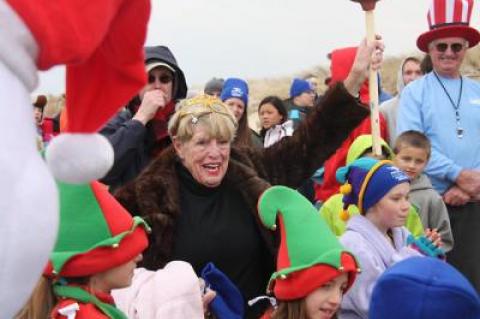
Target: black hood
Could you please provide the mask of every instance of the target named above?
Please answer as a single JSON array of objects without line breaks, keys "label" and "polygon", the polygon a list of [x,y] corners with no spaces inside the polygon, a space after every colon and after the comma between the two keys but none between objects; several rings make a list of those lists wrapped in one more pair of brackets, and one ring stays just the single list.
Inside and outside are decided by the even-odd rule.
[{"label": "black hood", "polygon": [[175,93],[174,98],[175,100],[184,99],[187,94],[187,86],[185,77],[183,71],[180,69],[174,56],[167,46],[154,46],[150,47],[145,47],[145,65],[152,60],[156,61],[160,61],[165,63],[172,67],[175,71]]}]

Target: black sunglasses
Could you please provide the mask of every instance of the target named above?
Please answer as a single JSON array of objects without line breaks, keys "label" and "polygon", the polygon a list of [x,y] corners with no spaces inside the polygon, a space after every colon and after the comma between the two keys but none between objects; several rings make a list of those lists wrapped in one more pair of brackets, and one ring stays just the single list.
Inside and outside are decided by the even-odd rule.
[{"label": "black sunglasses", "polygon": [[435,43],[435,47],[438,52],[445,52],[450,46],[451,51],[455,53],[457,53],[464,49],[464,44],[462,43],[452,43],[450,44],[441,42],[436,44]]},{"label": "black sunglasses", "polygon": [[153,75],[149,75],[148,78],[148,83],[154,83],[157,78],[160,82],[160,83],[165,84],[169,83],[173,81],[173,76],[166,74],[157,77]]}]

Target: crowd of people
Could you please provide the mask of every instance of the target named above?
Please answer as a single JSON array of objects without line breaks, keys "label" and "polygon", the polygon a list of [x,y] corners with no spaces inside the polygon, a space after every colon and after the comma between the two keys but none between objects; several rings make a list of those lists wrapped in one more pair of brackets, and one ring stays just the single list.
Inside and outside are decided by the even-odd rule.
[{"label": "crowd of people", "polygon": [[[257,109],[260,131],[250,128],[248,121],[250,87],[244,78],[212,78],[205,86],[204,93],[189,97],[185,73],[168,46],[143,47],[148,1],[140,1],[132,7],[94,7],[93,11],[112,15],[117,21],[108,27],[97,25],[108,40],[89,43],[94,50],[79,50],[81,59],[70,65],[68,49],[65,57],[47,55],[55,35],[42,33],[24,5],[0,3],[1,13],[27,34],[27,42],[14,42],[33,60],[28,44],[37,47],[40,61],[32,64],[30,72],[55,64],[67,63],[67,106],[59,116],[44,117],[48,96],[38,95],[33,101],[33,120],[22,141],[31,136],[33,143],[12,149],[15,157],[37,153],[30,163],[10,163],[5,180],[23,168],[45,188],[39,208],[49,212],[43,220],[32,217],[35,203],[16,207],[0,229],[7,239],[0,243],[0,317],[20,319],[55,318],[61,319],[86,318],[136,319],[183,318],[341,319],[380,318],[480,318],[480,146],[478,137],[480,118],[480,84],[459,73],[465,54],[480,41],[480,33],[469,25],[474,0],[433,0],[428,13],[429,29],[418,37],[417,46],[426,57],[408,56],[399,65],[396,96],[392,97],[379,86],[380,110],[380,136],[372,136],[368,75],[382,66],[384,44],[380,35],[355,47],[332,49],[328,90],[319,94],[315,77],[293,78],[287,99],[272,95],[262,98]],[[45,156],[49,165],[69,162],[76,140],[67,139],[61,150],[56,142],[66,135],[95,136],[96,141],[82,140],[81,148],[91,149],[79,163],[47,176],[39,155]],[[10,83],[22,102],[33,81],[14,59],[9,61],[0,54],[0,75],[6,74],[2,81],[16,77],[5,70],[16,70],[22,84]],[[99,152],[109,161],[108,170],[93,179],[78,181],[55,173],[74,169],[77,176],[90,176],[81,164],[88,162],[101,167]],[[84,91],[92,70],[106,72],[91,84],[105,85],[98,113],[92,114],[91,97],[101,93]],[[139,14],[145,19],[135,27],[139,35],[114,48],[108,44],[128,28],[129,14]],[[131,68],[112,67],[104,62],[107,54],[129,47],[129,55],[118,60]],[[21,201],[19,186],[6,183],[4,195]],[[374,153],[374,139],[380,140],[381,154]],[[22,225],[32,218],[23,234]],[[11,208],[6,200],[0,209]],[[32,193],[36,184],[23,191]],[[122,83],[121,95],[115,90]]]}]

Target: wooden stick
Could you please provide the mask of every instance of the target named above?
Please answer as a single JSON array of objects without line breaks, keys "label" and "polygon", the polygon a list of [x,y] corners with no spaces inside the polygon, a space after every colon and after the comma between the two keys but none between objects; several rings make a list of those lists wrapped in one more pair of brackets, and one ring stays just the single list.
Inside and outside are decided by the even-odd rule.
[{"label": "wooden stick", "polygon": [[[380,133],[379,110],[379,101],[378,82],[378,78],[377,71],[370,69],[369,74],[369,91],[370,105],[371,117],[372,145],[373,154],[376,156],[382,156],[381,143],[380,144],[381,137]],[[365,12],[367,37],[367,41],[371,42],[375,40],[374,15],[373,9]]]}]

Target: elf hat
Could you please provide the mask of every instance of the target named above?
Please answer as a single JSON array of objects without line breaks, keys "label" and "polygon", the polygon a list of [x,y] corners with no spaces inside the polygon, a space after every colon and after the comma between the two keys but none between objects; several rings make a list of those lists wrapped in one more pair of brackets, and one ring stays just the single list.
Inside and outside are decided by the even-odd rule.
[{"label": "elf hat", "polygon": [[471,16],[473,7],[473,0],[432,0],[427,16],[429,27],[430,30],[420,35],[417,40],[417,47],[424,52],[428,52],[428,46],[432,41],[440,38],[459,37],[466,39],[469,44],[469,48],[474,47],[480,40],[480,33],[475,29],[469,26]]},{"label": "elf hat", "polygon": [[56,243],[48,264],[43,274],[48,277],[52,276],[75,277],[87,276],[108,270],[132,260],[148,247],[147,233],[150,227],[139,217],[132,217],[114,198],[108,191],[107,187],[98,182],[93,182],[87,185],[78,185],[58,183],[60,198],[60,222],[59,231]]},{"label": "elf hat", "polygon": [[393,165],[392,161],[386,160],[381,161],[368,157],[363,157],[345,166],[338,169],[336,173],[336,178],[339,183],[343,184],[340,188],[340,192],[344,195],[343,198],[344,209],[341,214],[342,220],[348,220],[349,216],[347,210],[348,206],[352,204],[357,206],[361,214],[363,215],[380,200],[395,186],[402,183],[409,183],[409,178],[405,173]]},{"label": "elf hat", "polygon": [[[387,269],[378,280],[373,290],[370,306],[369,319],[398,319],[402,318],[416,319],[427,318],[434,314],[436,319],[464,318],[480,318],[480,299],[476,291],[465,277],[457,270],[447,263],[436,258],[426,257],[413,257],[402,261]],[[394,306],[396,311],[391,311]],[[400,301],[401,306],[397,307]]]},{"label": "elf hat", "polygon": [[258,203],[259,216],[262,223],[267,227],[273,230],[277,228],[277,219],[279,227],[281,240],[277,260],[277,271],[272,274],[268,286],[267,292],[273,292],[279,300],[293,300],[305,297],[311,292],[344,273],[348,274],[348,288],[352,285],[359,270],[358,264],[352,254],[345,250],[336,237],[331,231],[318,212],[307,199],[295,190],[282,186],[274,186],[265,191],[261,196]]}]

